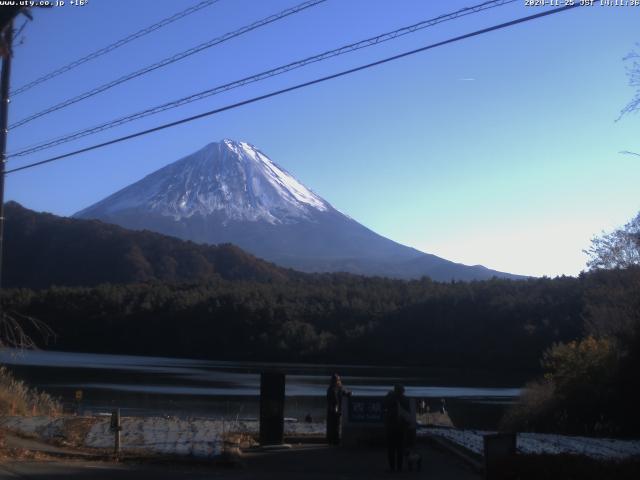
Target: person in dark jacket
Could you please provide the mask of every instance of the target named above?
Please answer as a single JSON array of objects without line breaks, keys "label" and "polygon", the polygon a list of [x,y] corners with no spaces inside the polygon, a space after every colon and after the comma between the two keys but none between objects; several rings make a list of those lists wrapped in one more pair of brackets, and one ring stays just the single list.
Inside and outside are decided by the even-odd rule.
[{"label": "person in dark jacket", "polygon": [[336,373],[333,373],[330,384],[327,390],[327,410],[326,429],[327,443],[337,445],[340,443],[340,424],[342,412],[342,398],[345,396],[350,396],[351,392],[345,389],[342,384],[340,376]]},{"label": "person in dark jacket", "polygon": [[384,400],[384,418],[387,441],[387,446],[389,467],[391,471],[402,471],[403,458],[408,438],[409,430],[411,426],[411,409],[409,400],[404,394],[404,386],[397,384],[392,391],[387,394]]}]

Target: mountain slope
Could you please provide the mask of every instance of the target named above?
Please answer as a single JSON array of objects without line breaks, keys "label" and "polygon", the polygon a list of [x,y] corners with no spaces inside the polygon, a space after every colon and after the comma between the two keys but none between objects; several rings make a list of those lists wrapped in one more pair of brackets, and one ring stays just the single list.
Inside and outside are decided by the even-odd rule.
[{"label": "mountain slope", "polygon": [[40,288],[53,285],[80,286],[90,286],[102,283],[131,283],[151,281],[177,282],[194,282],[218,279],[265,281],[269,282],[285,280],[299,276],[297,272],[286,270],[256,258],[233,245],[208,246],[183,241],[167,236],[147,231],[137,232],[101,222],[73,219],[28,210],[13,201],[5,205],[6,226],[5,231],[5,250],[2,286]]},{"label": "mountain slope", "polygon": [[97,219],[137,230],[146,229],[188,240],[207,244],[233,243],[257,256],[287,267],[310,272],[337,271],[405,278],[428,276],[435,280],[461,280],[484,279],[494,276],[517,278],[517,276],[490,270],[479,266],[471,267],[456,263],[404,246],[377,234],[340,212],[305,186],[255,147],[243,142],[225,140],[205,146],[200,150],[157,171],[74,215],[78,218]]}]

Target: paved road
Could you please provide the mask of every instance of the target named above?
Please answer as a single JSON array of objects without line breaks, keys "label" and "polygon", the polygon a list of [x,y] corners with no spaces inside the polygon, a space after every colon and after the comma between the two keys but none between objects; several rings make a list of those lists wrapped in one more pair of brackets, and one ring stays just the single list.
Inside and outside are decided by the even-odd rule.
[{"label": "paved road", "polygon": [[425,478],[443,480],[479,480],[480,476],[472,471],[463,463],[449,453],[438,451],[427,445],[420,445],[419,450],[423,458],[423,468],[421,472],[387,473],[384,449],[351,449],[328,447],[324,445],[310,446],[297,446],[290,450],[247,454],[243,456],[241,465],[232,467],[209,465],[192,466],[186,465],[150,465],[114,464],[74,460],[38,462],[10,462],[0,466],[0,480],[26,478],[33,480],[59,480],[110,479],[119,480],[138,479],[142,480],[213,479],[245,480],[252,479],[278,479],[285,480],[302,479],[317,480],[411,478]]}]

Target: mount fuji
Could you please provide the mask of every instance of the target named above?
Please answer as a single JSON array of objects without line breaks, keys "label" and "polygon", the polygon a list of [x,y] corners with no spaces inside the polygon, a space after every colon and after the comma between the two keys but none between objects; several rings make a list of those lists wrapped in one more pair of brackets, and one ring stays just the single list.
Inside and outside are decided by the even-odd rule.
[{"label": "mount fuji", "polygon": [[491,270],[479,265],[468,266],[452,262],[397,243],[374,232],[340,212],[256,148],[248,143],[225,139],[208,145],[196,152],[154,172],[139,181],[76,213],[73,217],[99,220],[136,230],[145,229],[200,243],[214,244],[233,243],[255,255],[280,265],[308,272],[342,271],[360,274],[407,278],[430,277],[435,280],[478,280],[494,277],[523,278],[518,276]]}]

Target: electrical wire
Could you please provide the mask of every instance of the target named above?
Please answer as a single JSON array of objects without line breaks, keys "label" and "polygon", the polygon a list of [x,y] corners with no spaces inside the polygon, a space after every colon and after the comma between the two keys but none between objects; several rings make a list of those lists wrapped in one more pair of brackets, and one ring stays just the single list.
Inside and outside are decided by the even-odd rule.
[{"label": "electrical wire", "polygon": [[81,65],[108,53],[137,39],[147,35],[159,29],[185,17],[212,5],[220,0],[205,0],[147,27],[91,53],[54,70],[22,86],[11,91],[10,96],[16,96],[40,84],[52,79]]},{"label": "electrical wire", "polygon": [[17,38],[18,38],[25,28],[27,24],[30,21],[27,17],[22,24],[13,35],[13,41],[15,42]]},{"label": "electrical wire", "polygon": [[141,69],[118,78],[86,92],[80,94],[20,120],[9,126],[9,129],[14,129],[24,125],[38,118],[62,109],[110,89],[125,82],[129,81],[166,66],[239,36],[297,13],[322,3],[328,0],[308,0],[298,5],[287,9],[234,31],[225,34],[152,64]]},{"label": "electrical wire", "polygon": [[188,117],[145,130],[114,139],[26,165],[7,170],[6,174],[12,173],[28,169],[115,144],[199,119],[203,118],[290,92],[377,66],[429,50],[466,39],[502,29],[582,6],[577,4],[556,8],[489,27],[442,41],[363,65],[272,92],[229,105]]},{"label": "electrical wire", "polygon": [[465,16],[508,4],[520,0],[491,0],[474,6],[468,7],[389,32],[350,44],[309,57],[222,85],[150,108],[63,136],[48,140],[26,147],[19,151],[9,154],[6,158],[20,157],[51,148],[137,120],[181,106],[278,75],[321,61],[392,40],[414,32]]}]

